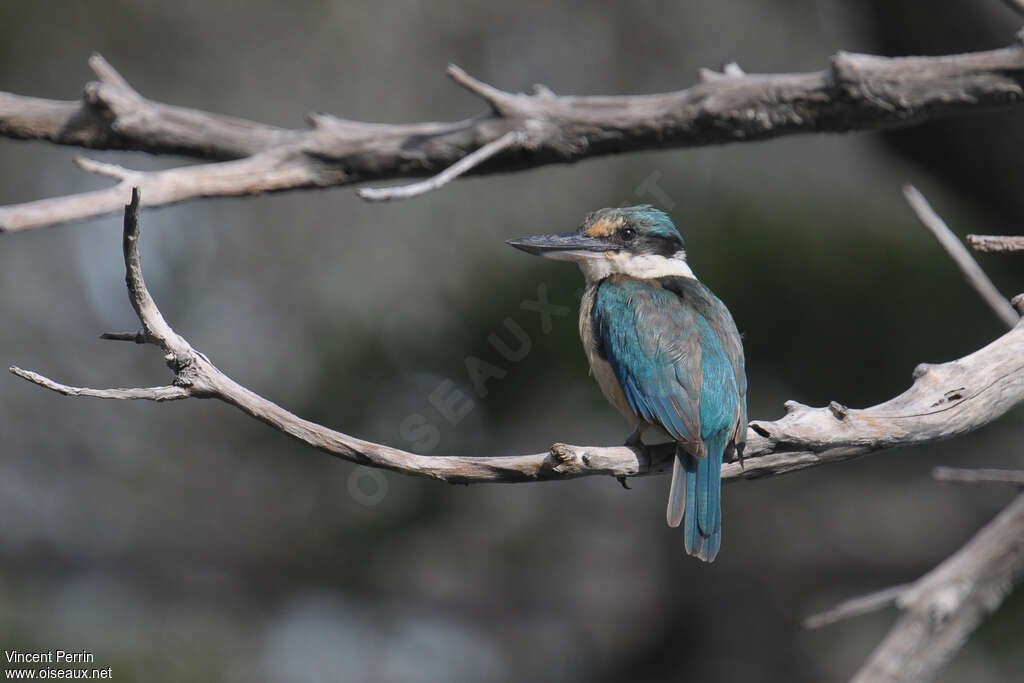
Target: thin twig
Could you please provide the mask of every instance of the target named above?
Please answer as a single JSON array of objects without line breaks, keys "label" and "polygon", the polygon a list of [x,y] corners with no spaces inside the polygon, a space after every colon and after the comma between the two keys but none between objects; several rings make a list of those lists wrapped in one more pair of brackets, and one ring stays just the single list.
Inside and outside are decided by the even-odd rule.
[{"label": "thin twig", "polygon": [[809,629],[816,629],[849,618],[881,609],[893,603],[911,584],[905,584],[891,587],[847,600],[826,611],[811,616],[805,619],[804,626]]},{"label": "thin twig", "polygon": [[106,340],[123,341],[129,341],[138,344],[143,344],[151,341],[142,330],[134,333],[104,333],[100,335],[100,339]]},{"label": "thin twig", "polygon": [[71,386],[59,383],[37,373],[19,368],[15,366],[11,366],[8,371],[30,382],[55,392],[68,396],[78,396],[119,400],[147,400],[160,401],[177,400],[187,398],[191,395],[189,391],[182,387],[170,385],[157,387],[96,389],[92,388]]},{"label": "thin twig", "polygon": [[966,239],[968,244],[974,251],[993,253],[1003,253],[1024,252],[1024,236],[994,235],[983,235],[967,234]]},{"label": "thin twig", "polygon": [[438,189],[449,183],[504,150],[512,147],[524,145],[526,138],[526,132],[519,130],[511,131],[479,148],[438,174],[425,180],[401,186],[381,188],[362,188],[356,191],[361,198],[371,201],[379,202],[410,198]]},{"label": "thin twig", "polygon": [[1005,296],[1001,294],[960,241],[917,189],[908,183],[903,189],[906,199],[921,222],[935,237],[952,258],[967,280],[1002,322],[1011,330],[1021,318]]},{"label": "thin twig", "polygon": [[134,176],[138,176],[141,172],[131,170],[116,164],[104,162],[79,155],[72,156],[72,161],[83,170],[121,180]]},{"label": "thin twig", "polygon": [[1014,470],[983,468],[960,468],[941,466],[932,469],[932,477],[938,481],[972,484],[1009,484],[1019,486],[1024,486],[1024,470]]}]

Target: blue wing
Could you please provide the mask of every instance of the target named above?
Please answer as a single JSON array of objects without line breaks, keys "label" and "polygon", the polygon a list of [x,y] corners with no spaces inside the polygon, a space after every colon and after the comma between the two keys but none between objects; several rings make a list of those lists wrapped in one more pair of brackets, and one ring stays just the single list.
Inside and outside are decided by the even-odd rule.
[{"label": "blue wing", "polygon": [[[632,410],[645,421],[662,426],[682,448],[674,479],[680,483],[679,506],[685,492],[686,550],[710,561],[717,552],[721,531],[720,498],[720,471],[723,454],[730,448],[741,448],[746,427],[745,408],[746,383],[740,338],[726,307],[698,281],[684,278],[645,280],[613,276],[599,286],[591,316],[601,355],[608,361]],[[669,517],[672,524],[674,502],[670,499]]]},{"label": "blue wing", "polygon": [[610,364],[632,410],[645,421],[661,425],[677,442],[694,447],[693,456],[702,457],[706,449],[705,442],[725,429],[732,433],[737,423],[746,388],[738,333],[725,307],[699,282],[677,278],[642,280],[627,278],[609,278],[599,286],[591,315],[601,354]]},{"label": "blue wing", "polygon": [[598,351],[609,362],[633,412],[647,422],[661,425],[678,442],[690,445],[701,455],[700,391],[702,371],[701,362],[702,355],[696,311],[682,303],[675,294],[662,288],[654,281],[614,278],[602,283],[597,292],[592,313],[594,330],[598,341]]}]

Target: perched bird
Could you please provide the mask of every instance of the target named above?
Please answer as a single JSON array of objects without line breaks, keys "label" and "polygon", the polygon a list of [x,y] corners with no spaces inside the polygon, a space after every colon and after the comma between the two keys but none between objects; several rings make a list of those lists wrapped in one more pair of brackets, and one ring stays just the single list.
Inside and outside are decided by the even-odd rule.
[{"label": "perched bird", "polygon": [[532,236],[507,241],[513,247],[548,258],[577,262],[587,282],[580,309],[580,335],[593,374],[606,397],[636,428],[625,444],[643,447],[643,436],[677,443],[667,510],[667,523],[674,528],[685,520],[684,537],[686,552],[708,562],[715,560],[721,544],[721,466],[723,458],[742,457],[746,431],[746,379],[741,338],[726,306],[695,277],[687,262],[682,237],[667,214],[649,205],[602,209],[589,214],[576,232]]}]

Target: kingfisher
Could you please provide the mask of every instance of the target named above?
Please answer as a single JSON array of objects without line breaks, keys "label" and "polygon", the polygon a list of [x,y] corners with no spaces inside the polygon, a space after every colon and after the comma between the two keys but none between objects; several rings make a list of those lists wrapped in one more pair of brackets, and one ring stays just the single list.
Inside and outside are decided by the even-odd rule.
[{"label": "kingfisher", "polygon": [[579,333],[592,372],[607,400],[623,414],[635,428],[625,445],[644,448],[644,439],[676,443],[666,517],[669,527],[677,527],[684,522],[685,552],[711,563],[721,547],[721,467],[723,460],[742,456],[747,428],[746,379],[742,340],[728,308],[696,277],[688,264],[683,238],[668,215],[650,204],[620,208],[604,208],[589,214],[575,232],[536,235],[507,241],[510,245],[531,254],[579,264],[586,282],[579,313]]}]

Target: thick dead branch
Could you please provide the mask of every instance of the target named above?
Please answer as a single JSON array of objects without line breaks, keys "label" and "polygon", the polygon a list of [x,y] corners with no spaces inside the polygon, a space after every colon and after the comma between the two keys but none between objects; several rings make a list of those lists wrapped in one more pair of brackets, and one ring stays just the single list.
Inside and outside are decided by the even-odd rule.
[{"label": "thick dead branch", "polygon": [[305,135],[306,131],[287,130],[242,119],[159,103],[143,97],[99,55],[93,55],[88,62],[98,80],[86,84],[81,101],[55,101],[0,92],[0,134],[13,138],[46,140],[55,143],[96,149],[139,150],[157,154],[180,154],[205,159],[227,160],[249,156]]},{"label": "thick dead branch", "polygon": [[[489,457],[423,456],[359,439],[304,420],[231,380],[166,323],[144,284],[138,248],[140,196],[136,189],[126,210],[123,248],[130,301],[144,329],[138,334],[110,334],[106,338],[152,343],[162,350],[175,378],[170,386],[157,388],[99,390],[67,386],[18,368],[10,368],[18,376],[59,393],[110,398],[164,400],[188,397],[217,398],[315,448],[357,463],[456,483],[537,481],[601,474],[623,477],[661,472],[672,466],[673,448],[655,447],[644,450],[621,447],[593,447],[556,444],[548,452],[532,455]],[[994,420],[1024,400],[1024,323],[1018,324],[1013,330],[967,357],[940,365],[917,367],[913,387],[890,401],[864,410],[849,409],[835,402],[824,408],[811,408],[792,401],[786,403],[787,414],[776,422],[751,422],[744,464],[730,463],[723,468],[724,479],[752,478],[785,473],[817,465],[844,460],[881,449],[927,443],[972,431]]]},{"label": "thick dead branch", "polygon": [[1024,252],[1024,236],[992,235],[980,235],[968,234],[966,239],[970,247],[976,251],[994,253],[1001,253]]},{"label": "thick dead branch", "polygon": [[[999,606],[1015,584],[1024,576],[1024,494],[1021,494],[993,520],[979,531],[966,545],[916,582],[898,590],[895,601],[902,614],[887,636],[852,681],[859,683],[904,683],[927,680],[953,655],[982,620]],[[883,607],[887,602],[877,600],[874,607]]]},{"label": "thick dead branch", "polygon": [[996,315],[1011,330],[1021,318],[1008,300],[998,290],[960,241],[917,189],[910,184],[903,187],[905,197],[921,222],[933,235],[954,261],[968,282]]},{"label": "thick dead branch", "polygon": [[[141,150],[157,154],[178,154],[223,162],[124,175],[120,184],[107,190],[0,207],[0,231],[24,230],[112,213],[128,200],[131,186],[140,186],[147,206],[159,206],[208,196],[232,196],[438,175],[480,150],[488,151],[481,163],[464,169],[467,174],[504,172],[622,152],[762,140],[788,134],[879,129],[912,125],[944,116],[1019,103],[1024,99],[1024,51],[1017,45],[1003,49],[942,57],[886,58],[839,52],[825,71],[797,74],[749,74],[732,67],[687,89],[665,94],[605,97],[559,96],[540,86],[531,95],[501,91],[451,67],[451,78],[487,102],[490,113],[458,122],[390,125],[348,121],[321,114],[309,116],[312,128],[291,130],[156,102],[143,97],[97,55],[89,62],[100,80],[87,84],[82,101],[54,101],[0,92],[0,135],[101,149]],[[512,144],[489,147],[514,130],[525,134]]]}]

